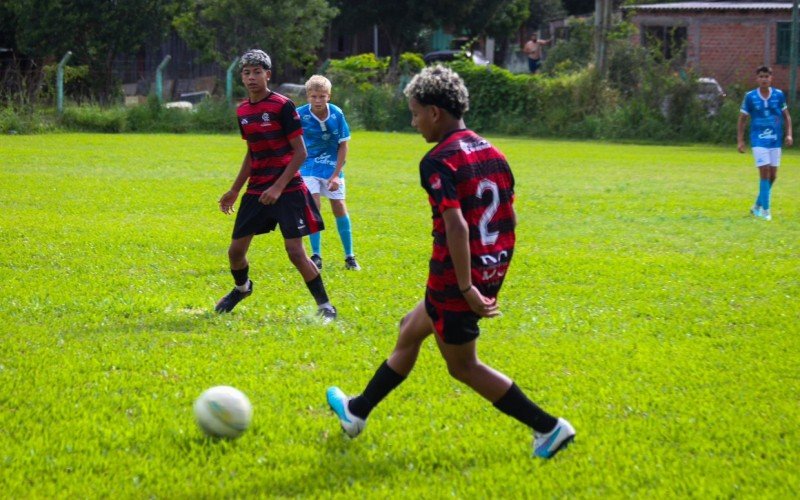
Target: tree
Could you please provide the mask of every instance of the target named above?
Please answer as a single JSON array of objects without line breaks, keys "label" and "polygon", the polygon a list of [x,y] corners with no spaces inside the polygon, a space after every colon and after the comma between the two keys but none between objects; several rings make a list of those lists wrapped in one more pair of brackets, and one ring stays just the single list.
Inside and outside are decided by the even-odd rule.
[{"label": "tree", "polygon": [[367,26],[378,25],[388,40],[392,62],[392,68],[395,68],[400,54],[414,47],[418,41],[419,35],[423,30],[442,27],[456,29],[461,33],[471,36],[486,36],[503,37],[520,26],[528,16],[527,7],[528,0],[440,0],[436,1],[414,0],[379,2],[372,0],[339,0],[337,4],[341,13],[337,21],[342,28],[360,30]]},{"label": "tree", "polygon": [[118,83],[113,76],[113,65],[117,55],[134,53],[146,43],[164,35],[178,5],[177,0],[106,0],[102,1],[86,0],[19,0],[11,7],[17,19],[16,30],[16,44],[19,50],[38,62],[40,66],[45,62],[59,60],[68,49],[74,53],[73,63],[88,65],[91,77],[89,83],[96,98],[105,103],[117,94]]},{"label": "tree", "polygon": [[321,44],[326,26],[338,11],[325,0],[190,0],[190,6],[186,12],[176,17],[174,25],[180,35],[191,45],[205,54],[206,58],[227,65],[234,57],[251,48],[260,48],[270,54],[276,67],[291,65],[303,68],[315,61],[315,51]]},{"label": "tree", "polygon": [[530,33],[540,28],[548,22],[554,19],[563,18],[566,13],[565,9],[562,5],[562,0],[530,0],[530,16],[525,24]]}]

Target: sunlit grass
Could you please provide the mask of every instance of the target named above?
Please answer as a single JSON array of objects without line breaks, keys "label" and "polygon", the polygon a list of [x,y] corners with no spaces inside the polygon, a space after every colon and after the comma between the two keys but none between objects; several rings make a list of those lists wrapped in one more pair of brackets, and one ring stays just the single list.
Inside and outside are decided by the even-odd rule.
[{"label": "sunlit grass", "polygon": [[[800,183],[798,155],[786,150],[773,197],[773,222],[747,217],[758,186],[751,158],[730,147],[664,147],[494,138],[509,159],[517,179],[518,247],[501,298],[502,318],[482,322],[481,359],[508,374],[542,407],[570,419],[579,432],[575,444],[548,464],[530,457],[530,432],[450,378],[434,345],[426,345],[411,377],[374,411],[362,437],[346,440],[324,403],[324,389],[333,383],[358,393],[393,346],[398,321],[422,296],[430,247],[430,210],[417,173],[418,160],[431,147],[415,134],[354,133],[348,165],[348,200],[362,273],[345,272],[336,229],[323,233],[324,280],[342,318],[332,326],[318,324],[308,291],[286,257],[278,234],[257,237],[249,255],[256,292],[228,316],[212,314],[213,303],[231,287],[226,255],[233,219],[218,212],[216,201],[234,178],[245,147],[237,136],[60,135],[0,137],[0,462],[0,491],[9,497],[433,497],[490,498],[626,496],[788,497],[800,490],[800,369]],[[253,426],[236,442],[205,440],[193,422],[191,403],[205,388],[220,384],[237,386],[254,405]],[[328,205],[325,218],[335,228]]]}]

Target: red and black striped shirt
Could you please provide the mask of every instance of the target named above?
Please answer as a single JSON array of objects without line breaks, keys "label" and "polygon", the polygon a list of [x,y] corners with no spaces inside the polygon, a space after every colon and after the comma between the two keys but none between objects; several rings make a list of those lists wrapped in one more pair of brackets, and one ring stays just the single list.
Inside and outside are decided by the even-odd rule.
[{"label": "red and black striped shirt", "polygon": [[[289,98],[271,91],[264,99],[254,103],[246,100],[237,107],[237,117],[242,138],[246,140],[251,161],[251,170],[246,193],[260,195],[280,177],[291,160],[294,152],[289,140],[302,134],[302,126],[294,104]],[[302,179],[298,171],[285,187],[284,193],[300,189],[304,186]]]},{"label": "red and black striped shirt", "polygon": [[515,241],[513,202],[514,198],[514,178],[504,155],[487,141],[470,130],[462,129],[449,134],[423,158],[420,164],[421,185],[428,193],[432,209],[433,227],[433,250],[429,265],[427,288],[428,299],[438,308],[455,311],[469,311],[469,306],[460,292],[446,238],[443,212],[450,208],[460,209],[468,225],[472,283],[487,297],[497,297],[513,253]]}]

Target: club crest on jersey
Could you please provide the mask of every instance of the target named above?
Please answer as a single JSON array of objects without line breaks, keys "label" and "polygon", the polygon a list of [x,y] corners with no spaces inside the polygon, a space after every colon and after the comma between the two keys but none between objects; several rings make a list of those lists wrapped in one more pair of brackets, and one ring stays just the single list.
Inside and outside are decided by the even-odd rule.
[{"label": "club crest on jersey", "polygon": [[262,115],[262,121],[265,125],[270,123],[270,118],[269,113],[265,112]]},{"label": "club crest on jersey", "polygon": [[437,173],[433,173],[429,178],[429,184],[432,189],[437,190],[441,189],[442,185],[441,176]]},{"label": "club crest on jersey", "polygon": [[242,124],[240,125],[247,125],[248,123],[248,122],[247,118],[242,118],[240,123]]}]

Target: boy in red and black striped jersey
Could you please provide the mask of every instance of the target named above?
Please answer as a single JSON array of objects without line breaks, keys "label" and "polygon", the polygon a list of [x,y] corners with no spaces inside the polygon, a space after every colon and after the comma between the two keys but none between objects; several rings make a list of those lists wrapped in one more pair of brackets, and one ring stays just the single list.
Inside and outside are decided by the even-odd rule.
[{"label": "boy in red and black striped jersey", "polygon": [[499,409],[533,429],[534,435],[533,454],[548,459],[574,439],[575,431],[566,419],[553,417],[534,404],[510,378],[479,361],[476,346],[479,333],[478,321],[483,317],[491,318],[499,314],[497,298],[514,251],[516,218],[514,210],[514,179],[504,155],[487,141],[466,128],[462,116],[468,109],[468,93],[461,78],[450,69],[437,66],[425,69],[411,80],[405,90],[412,116],[412,122],[428,143],[437,143],[420,162],[421,185],[427,192],[433,215],[433,246],[425,297],[401,322],[399,336],[393,352],[380,367],[359,396],[350,399],[337,387],[329,388],[326,395],[329,405],[337,415],[344,431],[353,438],[361,432],[372,409],[406,378],[413,368],[423,341],[432,333],[453,377],[469,386]]},{"label": "boy in red and black striped jersey", "polygon": [[249,278],[249,263],[246,257],[253,236],[273,231],[279,225],[289,258],[301,274],[318,306],[318,313],[326,322],[336,318],[336,310],[329,300],[319,270],[308,257],[302,242],[302,237],[324,229],[322,219],[315,203],[298,172],[307,155],[302,136],[302,127],[293,102],[286,97],[268,90],[268,82],[271,76],[271,59],[262,50],[250,50],[241,57],[241,78],[250,98],[237,107],[237,117],[242,137],[247,143],[247,151],[238,174],[230,190],[219,199],[221,212],[228,214],[233,213],[236,200],[241,189],[247,180],[247,189],[241,200],[228,253],[231,271],[235,282],[233,290],[219,301],[214,309],[218,312],[229,312],[243,299],[252,294],[253,282]]}]

